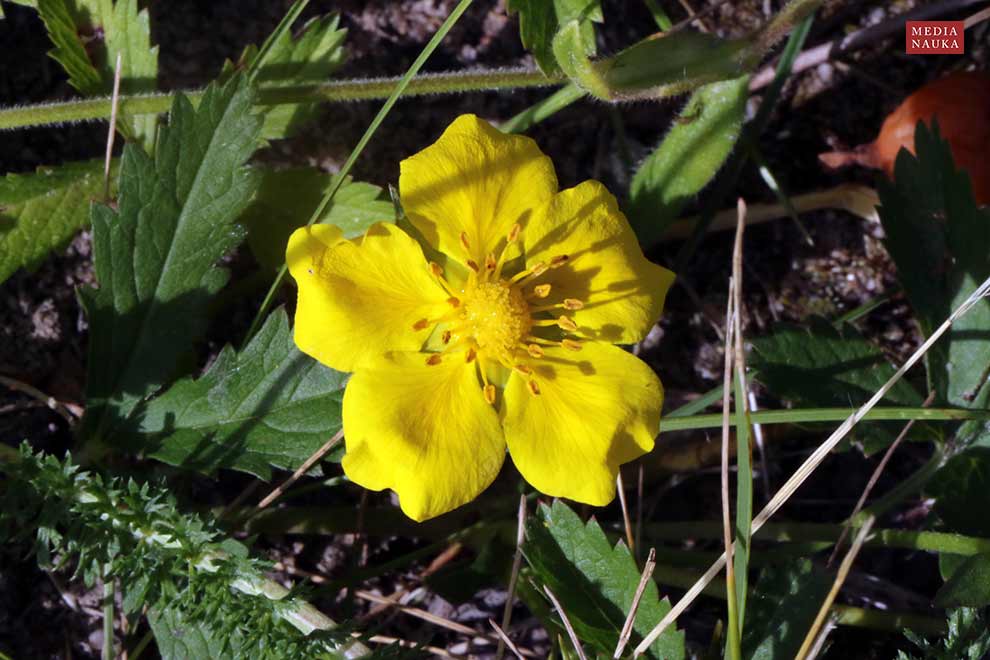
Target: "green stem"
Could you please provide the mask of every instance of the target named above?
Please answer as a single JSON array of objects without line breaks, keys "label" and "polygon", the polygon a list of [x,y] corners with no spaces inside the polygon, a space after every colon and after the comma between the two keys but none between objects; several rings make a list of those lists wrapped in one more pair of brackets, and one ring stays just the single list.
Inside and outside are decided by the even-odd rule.
[{"label": "green stem", "polygon": [[[990,411],[977,409],[876,407],[863,417],[863,421],[917,420],[951,420],[990,419]],[[750,416],[752,424],[788,424],[843,421],[857,411],[855,408],[806,408],[808,409],[766,410],[752,412]],[[720,428],[722,413],[711,413],[686,417],[664,417],[661,421],[661,433],[666,432],[712,428]]]},{"label": "green stem", "polygon": [[[990,552],[990,539],[942,532],[889,529],[875,529],[865,543],[866,547],[884,547],[954,554],[968,556]],[[836,542],[843,531],[843,526],[838,524],[806,523],[786,523],[766,523],[757,534],[758,540],[783,543],[796,542]],[[719,540],[722,536],[721,520],[668,523],[653,523],[644,526],[644,533],[652,539],[679,541],[689,538]]]},{"label": "green stem", "polygon": [[[331,202],[359,156],[399,98],[407,89],[423,65],[457,21],[470,5],[473,0],[461,0],[423,49],[407,71],[391,88],[391,92],[340,170],[334,176],[326,193],[307,223],[307,228],[318,221]],[[270,305],[287,272],[287,265],[283,263],[249,328],[244,343],[247,343],[261,324]]]},{"label": "green stem", "polygon": [[115,586],[114,578],[109,574],[109,570],[105,570],[103,578],[104,585],[103,592],[103,601],[102,605],[103,613],[103,637],[102,660],[114,660],[115,656],[114,647],[114,608]]},{"label": "green stem", "polygon": [[[403,96],[414,96],[553,86],[565,81],[560,77],[548,77],[535,69],[504,69],[426,74],[410,79],[403,92]],[[371,79],[353,79],[314,85],[273,86],[261,87],[255,103],[264,106],[320,102],[341,102],[388,99],[406,76]],[[100,97],[53,103],[0,108],[0,130],[30,127],[109,118],[111,108],[111,97]],[[156,93],[141,95],[120,95],[118,117],[122,119],[136,115],[165,113],[171,106],[175,93]],[[204,89],[182,91],[195,105],[202,96]]]}]

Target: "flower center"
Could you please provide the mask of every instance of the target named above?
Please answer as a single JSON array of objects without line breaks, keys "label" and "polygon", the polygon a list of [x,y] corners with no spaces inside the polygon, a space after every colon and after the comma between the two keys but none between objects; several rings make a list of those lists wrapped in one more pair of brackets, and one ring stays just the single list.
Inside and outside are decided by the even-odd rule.
[{"label": "flower center", "polygon": [[485,281],[469,282],[463,292],[460,317],[464,334],[472,337],[479,353],[501,363],[511,363],[516,347],[527,337],[532,326],[529,307],[520,289],[501,279],[496,281]]}]

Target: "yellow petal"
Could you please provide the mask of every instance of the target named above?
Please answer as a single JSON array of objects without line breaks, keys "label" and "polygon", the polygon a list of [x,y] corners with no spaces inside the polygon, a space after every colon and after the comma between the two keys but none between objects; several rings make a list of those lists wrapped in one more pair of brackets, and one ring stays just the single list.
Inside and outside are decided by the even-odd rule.
[{"label": "yellow petal", "polygon": [[392,489],[398,494],[401,508],[411,518],[420,521],[445,513],[474,499],[495,479],[504,460],[505,445],[497,414],[485,400],[476,373],[475,363],[466,364],[462,355],[444,356],[439,364],[427,365],[424,353],[391,353],[357,371],[348,383],[343,400],[343,422],[347,450],[342,463],[345,472],[352,481],[372,490]]},{"label": "yellow petal", "polygon": [[[533,373],[529,378],[513,372],[506,387],[503,418],[506,439],[513,462],[526,480],[543,493],[598,506],[606,505],[614,497],[616,476],[619,466],[651,451],[658,431],[663,392],[659,379],[646,364],[618,347],[598,342],[587,342],[579,354],[558,348],[546,348],[545,358],[529,361]],[[539,395],[531,391],[530,378],[537,384]]]},{"label": "yellow petal", "polygon": [[[462,115],[455,120],[435,143],[401,163],[399,184],[401,201],[406,214],[430,245],[464,263],[470,258],[482,265],[487,254],[495,252],[514,224],[525,222],[532,211],[550,199],[558,187],[552,163],[530,138],[504,134],[473,115]],[[461,233],[467,238],[468,250],[462,245]]]},{"label": "yellow petal", "polygon": [[542,262],[550,263],[555,256],[568,255],[568,261],[562,266],[548,271],[533,283],[550,283],[552,292],[545,302],[553,304],[569,298],[585,303],[582,309],[568,313],[578,325],[578,335],[613,343],[630,344],[643,339],[661,314],[665,297],[674,279],[673,272],[647,261],[627,220],[619,209],[615,198],[597,181],[587,181],[575,187],[562,191],[535,214],[522,233],[527,267]]},{"label": "yellow petal", "polygon": [[335,240],[325,224],[296,230],[290,238],[286,257],[289,270],[298,285],[298,302],[295,317],[294,339],[300,349],[328,366],[343,371],[350,371],[390,350],[418,350],[429,335],[429,328],[417,329],[413,327],[420,319],[433,319],[447,311],[446,294],[431,274],[420,245],[394,225],[380,223],[371,227],[361,241]]}]

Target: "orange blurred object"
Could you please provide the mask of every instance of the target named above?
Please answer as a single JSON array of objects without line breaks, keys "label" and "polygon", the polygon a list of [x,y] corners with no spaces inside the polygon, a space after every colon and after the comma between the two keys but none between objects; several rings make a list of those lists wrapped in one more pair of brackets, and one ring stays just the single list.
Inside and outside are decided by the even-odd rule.
[{"label": "orange blurred object", "polygon": [[909,96],[886,119],[875,141],[857,147],[850,151],[822,153],[818,156],[826,166],[834,168],[855,164],[883,170],[892,177],[897,153],[903,147],[914,153],[914,131],[918,121],[924,121],[930,125],[932,116],[937,118],[941,135],[950,145],[956,165],[969,173],[975,198],[979,205],[990,204],[990,74],[983,72],[957,72],[927,84]]}]

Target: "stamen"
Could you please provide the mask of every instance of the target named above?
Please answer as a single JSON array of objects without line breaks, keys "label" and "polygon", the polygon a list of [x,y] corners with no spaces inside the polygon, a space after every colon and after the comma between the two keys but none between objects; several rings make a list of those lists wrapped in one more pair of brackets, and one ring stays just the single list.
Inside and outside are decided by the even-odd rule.
[{"label": "stamen", "polygon": [[486,270],[490,273],[494,273],[498,265],[495,256],[492,254],[488,254],[485,260],[485,264]]},{"label": "stamen", "polygon": [[550,264],[550,268],[557,268],[567,263],[570,259],[569,255],[565,254],[561,254],[556,256],[551,259]]},{"label": "stamen", "polygon": [[580,351],[583,346],[581,342],[568,338],[561,341],[561,345],[566,349],[573,351]]},{"label": "stamen", "polygon": [[540,388],[538,384],[535,380],[529,380],[527,384],[529,390],[532,395],[537,396],[541,394]]},{"label": "stamen", "polygon": [[466,363],[470,363],[474,361],[477,356],[477,351],[472,347],[466,351],[465,358]]},{"label": "stamen", "polygon": [[469,240],[466,231],[462,231],[459,236],[460,242],[466,253],[470,254],[471,249]]},{"label": "stamen", "polygon": [[439,278],[443,278],[443,270],[438,264],[434,262],[430,262],[429,265],[431,272],[435,277]]},{"label": "stamen", "polygon": [[434,366],[440,364],[442,360],[441,354],[437,353],[432,353],[426,360],[426,364],[429,366]]},{"label": "stamen", "polygon": [[530,375],[534,372],[529,366],[521,364],[517,364],[512,368],[516,371],[524,375]]},{"label": "stamen", "polygon": [[441,339],[443,344],[448,344],[452,338],[452,334],[451,330],[446,330],[441,334]]},{"label": "stamen", "polygon": [[551,291],[551,284],[541,284],[537,285],[533,288],[532,295],[538,298],[544,298],[548,297]]},{"label": "stamen", "polygon": [[467,263],[468,267],[476,273],[480,272],[480,268],[476,261],[472,260],[473,259],[468,259],[466,263]]},{"label": "stamen", "polygon": [[430,320],[426,318],[422,318],[415,322],[412,327],[414,331],[420,331],[425,329],[430,325]]},{"label": "stamen", "polygon": [[450,296],[446,301],[451,307],[456,308],[460,307],[461,303],[460,299],[454,296]]},{"label": "stamen", "polygon": [[584,303],[579,300],[571,298],[563,299],[562,305],[564,308],[573,311],[582,309],[584,307]]},{"label": "stamen", "polygon": [[496,400],[496,391],[495,386],[491,384],[486,384],[483,389],[485,399],[490,405],[494,405]]},{"label": "stamen", "polygon": [[507,236],[507,242],[511,243],[515,242],[518,238],[521,232],[521,227],[519,223],[515,223],[510,230]]},{"label": "stamen", "polygon": [[556,322],[559,327],[569,332],[573,332],[577,331],[578,327],[574,320],[566,316],[561,315]]},{"label": "stamen", "polygon": [[508,246],[517,241],[521,232],[521,226],[517,223],[515,223],[510,230],[506,237],[506,244],[500,252],[496,264],[494,271],[494,278],[501,278],[502,268],[509,251]]},{"label": "stamen", "polygon": [[526,346],[528,354],[535,358],[542,358],[544,355],[544,351],[539,345],[535,344],[530,344]]}]

